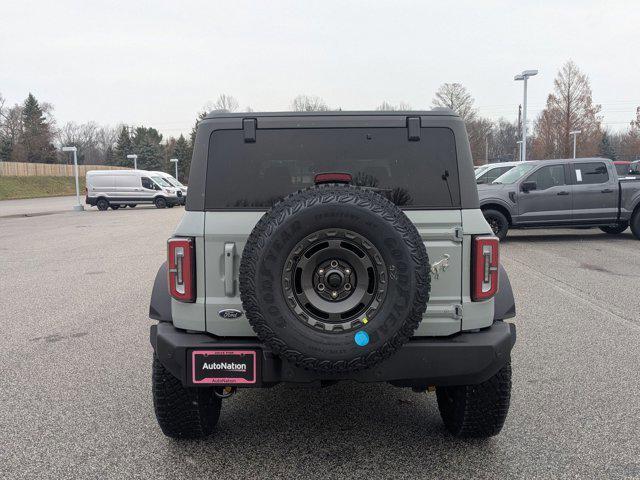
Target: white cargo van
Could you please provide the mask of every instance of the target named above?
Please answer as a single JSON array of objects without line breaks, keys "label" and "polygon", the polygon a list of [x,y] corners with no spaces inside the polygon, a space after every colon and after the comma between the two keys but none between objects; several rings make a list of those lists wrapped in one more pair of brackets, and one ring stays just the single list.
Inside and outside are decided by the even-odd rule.
[{"label": "white cargo van", "polygon": [[140,170],[93,170],[86,173],[86,205],[96,206],[100,210],[106,210],[110,207],[115,210],[122,206],[134,207],[138,204],[153,204],[158,208],[172,207],[182,203],[181,199],[183,195],[180,189],[174,187],[155,172]]},{"label": "white cargo van", "polygon": [[151,174],[157,175],[161,177],[172,186],[182,191],[181,203],[183,206],[186,202],[186,198],[188,190],[188,187],[183,184],[174,177],[166,172],[158,171],[152,171]]}]

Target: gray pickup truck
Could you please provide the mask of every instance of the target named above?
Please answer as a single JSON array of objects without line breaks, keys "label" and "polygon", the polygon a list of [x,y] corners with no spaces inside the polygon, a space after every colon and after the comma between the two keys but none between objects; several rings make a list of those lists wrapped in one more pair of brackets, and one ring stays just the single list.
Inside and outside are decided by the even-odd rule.
[{"label": "gray pickup truck", "polygon": [[501,240],[505,238],[510,228],[587,227],[598,227],[607,234],[620,234],[630,226],[634,236],[640,240],[640,179],[619,179],[613,161],[601,158],[581,158],[577,159],[540,160],[523,162],[487,185],[477,185],[482,212],[495,233]]}]

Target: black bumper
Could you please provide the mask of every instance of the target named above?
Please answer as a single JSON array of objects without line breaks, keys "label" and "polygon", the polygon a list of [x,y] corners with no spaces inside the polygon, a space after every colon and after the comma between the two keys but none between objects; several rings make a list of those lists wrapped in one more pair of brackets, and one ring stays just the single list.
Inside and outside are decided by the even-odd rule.
[{"label": "black bumper", "polygon": [[458,385],[478,384],[491,377],[509,361],[511,351],[516,339],[515,325],[498,321],[490,327],[479,332],[458,334],[443,338],[416,338],[411,340],[390,358],[369,369],[346,374],[322,374],[297,367],[277,357],[256,339],[224,339],[201,333],[188,333],[174,327],[171,323],[162,322],[151,327],[150,340],[156,354],[163,365],[185,385],[190,385],[190,365],[187,354],[194,349],[245,349],[256,350],[260,360],[258,366],[258,382],[250,387],[266,387],[282,382],[308,383],[321,381],[348,380],[363,382],[389,382],[399,386]]}]

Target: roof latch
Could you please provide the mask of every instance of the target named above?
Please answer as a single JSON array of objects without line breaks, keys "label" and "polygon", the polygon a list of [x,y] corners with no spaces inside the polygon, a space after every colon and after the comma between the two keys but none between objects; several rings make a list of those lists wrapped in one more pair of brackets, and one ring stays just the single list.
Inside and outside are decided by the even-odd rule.
[{"label": "roof latch", "polygon": [[257,123],[255,118],[243,118],[244,142],[247,143],[256,143],[256,125]]},{"label": "roof latch", "polygon": [[420,141],[420,136],[421,122],[420,117],[407,117],[407,121],[408,139],[410,141]]}]

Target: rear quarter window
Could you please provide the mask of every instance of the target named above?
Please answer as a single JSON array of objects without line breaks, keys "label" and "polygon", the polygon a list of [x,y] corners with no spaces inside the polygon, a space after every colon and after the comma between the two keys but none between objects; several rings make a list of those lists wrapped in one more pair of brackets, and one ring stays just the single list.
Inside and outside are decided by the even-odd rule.
[{"label": "rear quarter window", "polygon": [[376,190],[401,207],[407,209],[460,208],[460,196],[454,133],[449,128],[421,128],[420,141],[408,142],[406,128],[330,128],[326,129],[281,129],[257,130],[256,143],[245,143],[243,130],[222,130],[214,132],[210,139],[206,183],[205,210],[260,210],[267,209],[288,194],[313,185],[316,173],[350,172],[353,184]]},{"label": "rear quarter window", "polygon": [[596,162],[591,163],[578,163],[574,165],[574,171],[576,180],[576,184],[595,184],[606,183],[609,181],[609,177],[606,165],[604,163]]}]

